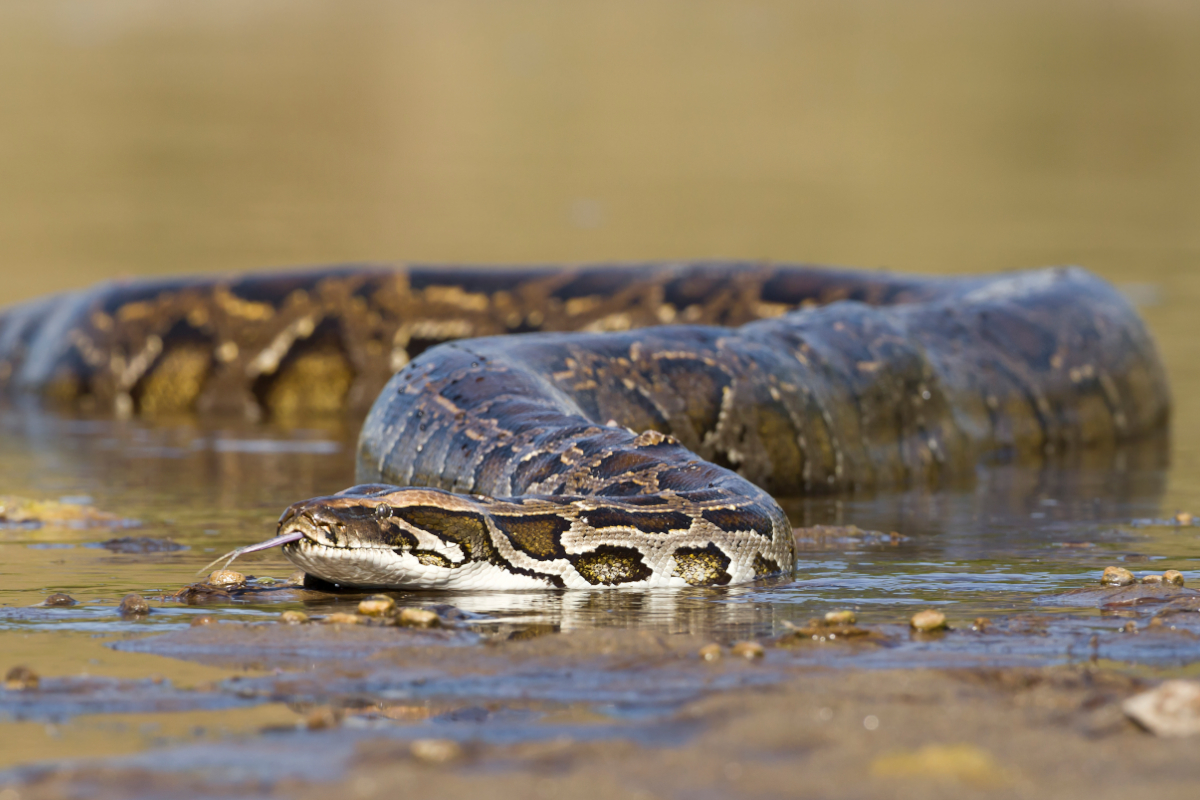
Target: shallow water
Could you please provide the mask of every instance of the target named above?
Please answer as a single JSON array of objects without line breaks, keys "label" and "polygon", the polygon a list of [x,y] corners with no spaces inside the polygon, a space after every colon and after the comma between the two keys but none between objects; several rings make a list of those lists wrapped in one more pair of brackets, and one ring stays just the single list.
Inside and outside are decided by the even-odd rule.
[{"label": "shallow water", "polygon": [[[487,4],[348,2],[88,3],[42,0],[0,6],[0,70],[4,124],[0,163],[0,303],[123,275],[193,272],[367,258],[511,262],[716,256],[776,258],[951,273],[1081,262],[1116,283],[1136,302],[1159,341],[1177,404],[1169,441],[1030,470],[988,464],[952,487],[786,501],[795,525],[846,525],[903,536],[897,543],[852,538],[802,547],[797,577],[721,591],[430,594],[404,600],[452,604],[467,614],[455,646],[542,624],[565,630],[640,628],[728,641],[776,636],[829,609],[850,607],[895,638],[888,648],[772,651],[767,665],[1041,664],[1090,659],[1175,675],[1196,671],[1196,638],[1118,634],[1127,621],[1146,622],[1141,608],[1043,604],[1042,598],[1093,585],[1102,567],[1120,563],[1138,574],[1175,568],[1200,587],[1200,528],[1170,523],[1177,510],[1200,512],[1200,348],[1194,317],[1200,301],[1200,108],[1193,98],[1200,30],[1195,4],[1158,0],[1140,4],[911,2],[900,12],[890,2],[620,3],[589,10],[523,0],[501,14]],[[353,422],[284,429],[228,421],[67,418],[29,407],[0,409],[0,494],[83,500],[137,523],[137,528],[0,528],[0,670],[21,662],[100,704],[0,705],[0,767],[54,757],[129,753],[168,744],[209,742],[229,759],[228,738],[295,723],[305,712],[267,694],[242,698],[231,678],[272,682],[276,663],[220,662],[133,644],[146,634],[182,632],[196,615],[264,622],[285,609],[348,610],[358,597],[291,593],[202,607],[165,600],[219,553],[269,536],[281,509],[299,498],[336,491],[353,482]],[[631,685],[627,704],[586,681],[556,701],[577,713],[556,729],[544,707],[508,728],[547,738],[668,704],[706,684],[686,670]],[[504,671],[511,683],[452,682],[419,691],[476,704],[531,686],[536,679]],[[958,632],[926,640],[909,638],[903,623],[915,608],[942,607]],[[147,554],[116,553],[97,545],[125,535],[173,539],[187,549]],[[269,552],[243,558],[236,567],[259,576],[287,577],[292,566]],[[115,607],[128,591],[148,596],[155,611],[142,620],[122,620]],[[33,607],[54,591],[79,600],[73,608]],[[994,635],[968,633],[977,616],[998,620]],[[82,674],[132,683],[75,684]]]}]

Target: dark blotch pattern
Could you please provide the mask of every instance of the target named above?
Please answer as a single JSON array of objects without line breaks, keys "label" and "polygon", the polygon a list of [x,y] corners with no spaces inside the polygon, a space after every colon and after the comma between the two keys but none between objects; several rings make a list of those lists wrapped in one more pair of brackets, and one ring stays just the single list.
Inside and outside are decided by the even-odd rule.
[{"label": "dark blotch pattern", "polygon": [[578,573],[593,585],[615,585],[646,580],[651,576],[652,570],[644,561],[641,553],[633,548],[610,545],[602,545],[590,552],[570,557],[573,564]]},{"label": "dark blotch pattern", "polygon": [[570,527],[570,521],[558,515],[550,514],[518,516],[493,515],[492,521],[509,539],[514,547],[534,558],[542,560],[549,560],[566,557],[560,538]]},{"label": "dark blotch pattern", "polygon": [[582,517],[586,523],[597,529],[612,528],[630,528],[647,533],[663,534],[675,531],[687,531],[692,523],[692,518],[683,513],[670,511],[658,512],[648,512],[626,511],[615,508],[601,508],[585,512]]},{"label": "dark blotch pattern", "polygon": [[727,585],[732,577],[727,570],[732,559],[712,542],[702,548],[682,547],[676,550],[674,554],[675,561],[674,576],[681,577],[690,585],[697,586]]},{"label": "dark blotch pattern", "polygon": [[738,531],[750,530],[767,539],[772,539],[773,527],[771,517],[764,511],[754,506],[748,506],[734,509],[707,509],[702,512],[702,517],[722,530],[731,532]]},{"label": "dark blotch pattern", "polygon": [[758,578],[779,573],[782,571],[780,565],[773,560],[764,556],[760,553],[755,555],[753,563],[755,577]]},{"label": "dark blotch pattern", "polygon": [[458,544],[470,559],[481,560],[489,560],[492,553],[492,546],[485,520],[481,515],[465,511],[456,511],[430,506],[397,507],[393,511],[394,516],[415,527],[428,532],[449,543]]}]

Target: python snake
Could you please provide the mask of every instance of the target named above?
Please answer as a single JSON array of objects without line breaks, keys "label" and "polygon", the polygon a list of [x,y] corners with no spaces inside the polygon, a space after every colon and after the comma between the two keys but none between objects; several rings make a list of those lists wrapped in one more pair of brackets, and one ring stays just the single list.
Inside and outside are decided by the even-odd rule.
[{"label": "python snake", "polygon": [[1031,461],[1061,451],[1111,447],[1165,427],[1170,404],[1165,376],[1151,339],[1127,301],[1109,285],[1076,267],[977,278],[934,279],[759,263],[683,263],[522,269],[349,267],[231,277],[114,283],[18,305],[0,315],[0,384],[11,394],[34,394],[52,403],[150,416],[192,411],[283,418],[370,408],[358,444],[358,476],[366,485],[292,505],[280,520],[279,536],[234,554],[277,546],[308,574],[342,585],[393,588],[568,588],[726,585],[792,571],[796,559],[790,523],[773,496],[931,482],[973,470],[981,458]]}]

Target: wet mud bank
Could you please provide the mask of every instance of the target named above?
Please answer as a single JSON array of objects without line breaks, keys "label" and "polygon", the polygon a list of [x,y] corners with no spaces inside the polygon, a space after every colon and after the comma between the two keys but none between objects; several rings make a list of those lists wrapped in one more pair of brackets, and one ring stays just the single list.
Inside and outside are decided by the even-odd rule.
[{"label": "wet mud bank", "polygon": [[[931,626],[904,619],[889,623],[861,622],[848,610],[785,625],[774,635],[745,639],[613,627],[566,630],[557,624],[466,612],[444,603],[415,604],[409,596],[330,595],[287,584],[262,591],[283,602],[306,597],[308,612],[285,611],[269,623],[200,618],[156,636],[122,636],[107,645],[118,652],[152,654],[236,673],[224,679],[182,689],[165,680],[131,681],[53,677],[11,672],[0,702],[3,717],[56,725],[99,712],[119,717],[204,710],[220,718],[272,707],[287,711],[234,733],[98,760],[46,760],[0,773],[0,783],[21,798],[205,796],[230,797],[381,797],[425,791],[440,797],[493,796],[717,797],[839,796],[1011,796],[1116,797],[1153,785],[1156,797],[1192,796],[1200,768],[1191,755],[1197,739],[1159,734],[1128,706],[1169,677],[1187,677],[1200,657],[1200,591],[1154,580],[1133,585],[1089,586],[1043,598],[1045,610]],[[1168,711],[1200,731],[1200,702],[1195,709]]]}]

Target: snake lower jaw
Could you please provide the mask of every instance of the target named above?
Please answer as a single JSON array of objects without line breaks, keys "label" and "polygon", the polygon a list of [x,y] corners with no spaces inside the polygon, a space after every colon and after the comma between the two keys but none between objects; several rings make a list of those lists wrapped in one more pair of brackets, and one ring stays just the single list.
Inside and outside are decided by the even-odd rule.
[{"label": "snake lower jaw", "polygon": [[285,545],[282,549],[286,558],[305,572],[326,582],[341,586],[368,589],[445,589],[464,590],[487,589],[546,589],[544,582],[512,573],[485,562],[474,561],[455,565],[443,557],[436,559],[429,553],[370,547],[334,547],[306,538]]}]

